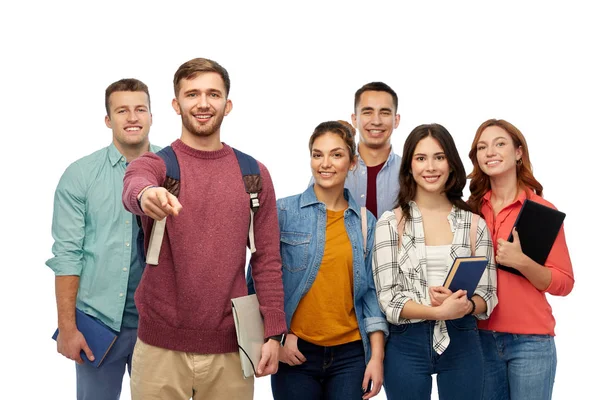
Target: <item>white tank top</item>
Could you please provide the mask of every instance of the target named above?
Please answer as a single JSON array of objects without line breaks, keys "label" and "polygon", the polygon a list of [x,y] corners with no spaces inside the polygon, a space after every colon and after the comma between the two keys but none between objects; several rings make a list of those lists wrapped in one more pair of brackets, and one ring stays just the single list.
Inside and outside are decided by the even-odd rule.
[{"label": "white tank top", "polygon": [[442,245],[438,246],[426,246],[427,270],[427,279],[428,287],[438,286],[442,286],[447,274],[447,270],[446,261],[450,252],[451,245]]}]

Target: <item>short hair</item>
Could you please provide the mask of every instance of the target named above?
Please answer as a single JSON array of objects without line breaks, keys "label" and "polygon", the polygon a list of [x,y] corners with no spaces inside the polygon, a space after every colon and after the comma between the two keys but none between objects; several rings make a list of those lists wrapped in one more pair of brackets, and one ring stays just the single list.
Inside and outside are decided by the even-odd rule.
[{"label": "short hair", "polygon": [[452,137],[446,128],[439,124],[425,124],[417,126],[408,136],[405,141],[399,174],[400,191],[396,200],[396,207],[400,207],[406,220],[410,220],[410,201],[415,199],[417,190],[417,184],[412,174],[411,170],[412,162],[415,150],[419,142],[427,137],[431,137],[437,141],[444,152],[449,166],[449,175],[444,188],[444,192],[448,200],[455,206],[462,210],[471,211],[471,209],[466,202],[462,200],[462,193],[466,183],[466,173],[462,162],[454,141]]},{"label": "short hair", "polygon": [[354,109],[356,113],[358,105],[359,104],[361,95],[367,91],[374,91],[385,92],[390,94],[392,98],[394,106],[394,111],[397,112],[398,108],[398,97],[395,91],[391,87],[386,84],[382,82],[372,82],[364,85],[356,91],[355,95],[354,104]]},{"label": "short hair", "polygon": [[351,161],[356,155],[356,144],[353,136],[351,131],[344,123],[336,121],[327,121],[321,123],[316,127],[309,140],[309,151],[312,151],[313,145],[315,140],[319,137],[327,133],[331,133],[336,134],[342,138],[349,149],[350,157]]},{"label": "short hair", "polygon": [[105,93],[105,105],[106,111],[108,116],[110,116],[109,98],[112,93],[122,91],[139,92],[143,92],[147,94],[148,100],[148,105],[150,109],[150,96],[148,88],[146,84],[141,81],[137,79],[131,78],[126,78],[117,81],[111,84],[106,88]]},{"label": "short hair", "polygon": [[230,90],[230,79],[227,70],[215,61],[204,58],[195,58],[186,62],[179,67],[175,73],[173,81],[175,96],[177,97],[180,87],[181,80],[186,79],[193,79],[201,73],[214,72],[220,75],[224,83],[226,93],[225,94],[227,98]]}]

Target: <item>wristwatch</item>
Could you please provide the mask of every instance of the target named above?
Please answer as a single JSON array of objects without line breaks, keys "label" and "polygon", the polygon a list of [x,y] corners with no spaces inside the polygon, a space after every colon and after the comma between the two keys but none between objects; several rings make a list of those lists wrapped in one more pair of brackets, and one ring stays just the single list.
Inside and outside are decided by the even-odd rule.
[{"label": "wristwatch", "polygon": [[286,335],[284,334],[280,334],[278,335],[274,335],[267,338],[267,340],[274,340],[280,343],[280,344],[282,347],[285,343],[285,339]]}]

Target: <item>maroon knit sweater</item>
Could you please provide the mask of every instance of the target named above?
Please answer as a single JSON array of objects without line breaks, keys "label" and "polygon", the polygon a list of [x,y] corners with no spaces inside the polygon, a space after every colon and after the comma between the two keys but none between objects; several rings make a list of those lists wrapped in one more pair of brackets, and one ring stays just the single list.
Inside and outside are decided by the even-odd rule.
[{"label": "maroon knit sweater", "polygon": [[[166,230],[157,266],[147,265],[134,299],[139,312],[138,336],[146,343],[167,349],[205,354],[212,354],[238,351],[234,322],[232,316],[231,299],[248,294],[245,279],[246,249],[250,219],[249,196],[245,190],[237,159],[231,147],[227,145],[216,151],[202,151],[194,149],[177,140],[172,145],[178,159],[181,175],[181,190],[178,198],[183,208],[177,217],[167,216]],[[268,170],[259,162],[262,179],[262,191],[259,196],[260,207],[255,216],[254,227],[256,250],[251,259],[256,290],[265,327],[265,337],[286,332],[278,225],[274,189]],[[147,153],[128,165],[124,180],[123,202],[126,209],[137,215],[143,215],[137,201],[138,193],[145,187],[151,185],[161,186],[166,176],[166,167],[162,159],[151,153]],[[153,220],[144,216],[142,220],[147,246]]]}]

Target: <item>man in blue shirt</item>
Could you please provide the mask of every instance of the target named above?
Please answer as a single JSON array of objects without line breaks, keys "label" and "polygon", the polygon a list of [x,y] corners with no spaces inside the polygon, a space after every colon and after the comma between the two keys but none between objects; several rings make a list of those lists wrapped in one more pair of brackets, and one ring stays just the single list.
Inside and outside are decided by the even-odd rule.
[{"label": "man in blue shirt", "polygon": [[391,144],[391,137],[393,130],[399,126],[400,118],[398,111],[398,97],[394,90],[386,84],[381,82],[371,82],[363,86],[355,92],[354,111],[351,117],[353,126],[359,131],[358,156],[358,162],[356,168],[348,174],[345,185],[350,191],[353,197],[360,207],[366,207],[378,218],[386,211],[394,208],[399,189],[399,173],[401,157],[393,152]]},{"label": "man in blue shirt", "polygon": [[[77,399],[119,399],[125,367],[130,371],[134,346],[137,335],[138,316],[133,297],[144,267],[143,256],[138,254],[138,248],[144,244],[138,242],[139,228],[135,217],[124,209],[121,198],[125,170],[128,163],[148,151],[156,152],[160,148],[150,145],[148,135],[152,120],[149,92],[145,83],[135,79],[122,79],[108,86],[105,93],[106,126],[112,130],[112,144],[76,161],[67,168],[60,180],[55,193],[52,234],[55,241],[52,250],[54,256],[45,263],[54,271],[59,333],[57,340],[57,351],[76,362]],[[85,339],[75,324],[75,307],[119,333],[116,341],[98,369],[83,361],[79,353],[83,350],[89,359],[102,356],[91,352]]]}]

